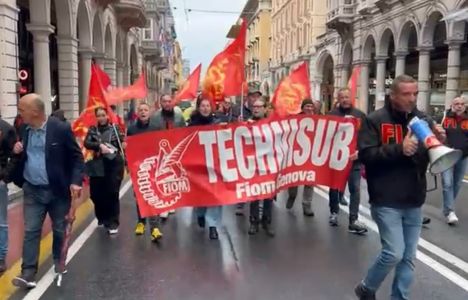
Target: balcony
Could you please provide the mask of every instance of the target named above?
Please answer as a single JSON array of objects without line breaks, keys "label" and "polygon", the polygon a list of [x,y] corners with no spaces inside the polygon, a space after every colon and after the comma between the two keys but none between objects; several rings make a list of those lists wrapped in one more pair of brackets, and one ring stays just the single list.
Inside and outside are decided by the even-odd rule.
[{"label": "balcony", "polygon": [[145,5],[143,0],[119,0],[114,2],[114,7],[118,21],[121,26],[127,30],[133,27],[138,27],[142,28],[146,27],[147,21],[145,13]]},{"label": "balcony", "polygon": [[162,43],[159,41],[148,40],[145,40],[141,41],[141,47],[140,45],[141,52],[146,60],[155,63],[157,63],[160,57],[161,53],[161,47]]},{"label": "balcony", "polygon": [[359,1],[358,5],[357,10],[359,14],[364,15],[369,14],[371,10],[371,5],[369,3],[370,0],[357,0]]},{"label": "balcony", "polygon": [[336,8],[330,11],[327,16],[327,20],[326,24],[328,28],[335,29],[341,34],[342,34],[348,31],[353,20],[355,16],[356,9],[356,5],[355,0],[340,0],[341,4]]},{"label": "balcony", "polygon": [[375,0],[374,2],[375,6],[379,8],[382,12],[383,11],[389,8],[389,4],[388,2],[390,1],[386,0]]},{"label": "balcony", "polygon": [[166,69],[169,67],[169,58],[166,56],[162,57],[159,57],[155,63],[154,61],[154,64],[156,67],[158,71]]},{"label": "balcony", "polygon": [[109,4],[113,4],[118,2],[118,0],[96,0],[97,5],[102,6],[100,7],[106,8]]},{"label": "balcony", "polygon": [[157,7],[160,12],[163,13],[168,12],[166,11],[170,10],[170,6],[169,5],[168,0],[157,0]]},{"label": "balcony", "polygon": [[158,5],[156,0],[147,0],[145,1],[146,11],[149,12],[157,12],[158,8]]}]

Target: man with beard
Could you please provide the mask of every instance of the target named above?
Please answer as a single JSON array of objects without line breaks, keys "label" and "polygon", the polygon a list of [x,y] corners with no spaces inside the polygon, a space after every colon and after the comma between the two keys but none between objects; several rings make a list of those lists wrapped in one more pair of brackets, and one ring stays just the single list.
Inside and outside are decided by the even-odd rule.
[{"label": "man with beard", "polygon": [[447,224],[452,225],[458,224],[458,218],[455,213],[455,201],[458,195],[462,185],[464,176],[467,169],[468,161],[468,113],[466,110],[466,105],[464,97],[458,97],[452,100],[451,107],[446,113],[446,115],[442,125],[447,133],[447,145],[452,148],[461,150],[463,154],[462,158],[451,168],[442,173],[443,197],[443,212],[446,218]]},{"label": "man with beard", "polygon": [[[349,232],[357,234],[363,234],[367,232],[367,229],[365,225],[358,222],[358,217],[360,201],[360,188],[361,166],[358,157],[358,152],[354,153],[350,158],[353,162],[352,169],[348,179],[348,186],[350,194],[349,224],[348,229]],[[349,88],[343,88],[338,91],[337,99],[338,103],[336,108],[329,113],[332,115],[343,117],[358,118],[358,128],[365,119],[365,114],[353,106]],[[339,201],[344,198],[344,193],[330,188],[329,195],[330,216],[329,220],[330,226],[338,226]]]},{"label": "man with beard", "polygon": [[[150,119],[150,125],[156,130],[168,130],[180,127],[185,127],[186,123],[182,114],[181,110],[175,110],[174,106],[174,102],[172,98],[169,94],[163,94],[160,98],[160,109],[156,111]],[[160,217],[167,220],[168,214],[166,211],[165,213],[161,214]],[[169,213],[176,213],[172,209]]]},{"label": "man with beard", "polygon": [[[416,108],[418,89],[418,81],[407,75],[401,75],[395,78],[390,88],[390,101],[386,102],[384,107],[371,113],[362,124],[358,141],[359,157],[366,169],[371,215],[377,225],[382,246],[381,252],[369,270],[366,276],[355,289],[356,295],[362,300],[369,300],[376,299],[375,294],[388,274],[395,270],[390,299],[410,299],[410,287],[414,277],[414,261],[421,231],[422,215],[421,207],[425,201],[427,184],[426,179],[426,173],[429,162],[428,149],[414,138],[408,125],[414,117],[425,120],[431,127],[440,141],[444,142],[446,138],[445,130],[439,125],[435,125],[429,117]],[[401,130],[401,134],[394,133]]]}]

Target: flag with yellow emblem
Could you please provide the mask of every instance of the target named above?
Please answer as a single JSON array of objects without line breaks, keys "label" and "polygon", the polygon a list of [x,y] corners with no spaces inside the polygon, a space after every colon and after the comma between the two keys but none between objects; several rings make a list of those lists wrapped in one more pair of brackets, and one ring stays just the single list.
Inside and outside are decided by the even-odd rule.
[{"label": "flag with yellow emblem", "polygon": [[243,83],[245,80],[245,72],[244,68],[245,56],[246,38],[247,24],[245,20],[242,20],[241,28],[237,37],[227,47],[227,48],[215,56],[208,68],[205,79],[203,83],[203,88],[202,93],[204,98],[214,101],[222,101],[225,97],[232,96],[238,96],[242,94]]},{"label": "flag with yellow emblem", "polygon": [[281,81],[275,91],[272,99],[272,103],[274,107],[275,114],[281,117],[297,114],[301,112],[301,105],[303,100],[311,96],[308,72],[306,63],[304,62],[294,70],[289,75]]}]

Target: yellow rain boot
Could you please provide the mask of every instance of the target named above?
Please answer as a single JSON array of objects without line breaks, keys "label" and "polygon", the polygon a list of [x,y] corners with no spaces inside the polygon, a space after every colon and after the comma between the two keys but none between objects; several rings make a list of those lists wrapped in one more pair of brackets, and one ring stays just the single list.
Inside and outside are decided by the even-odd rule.
[{"label": "yellow rain boot", "polygon": [[140,222],[138,223],[137,224],[135,230],[135,234],[138,235],[143,235],[145,230],[145,224]]},{"label": "yellow rain boot", "polygon": [[159,229],[157,228],[153,228],[151,234],[151,238],[152,242],[156,242],[160,240],[163,236],[163,235]]}]

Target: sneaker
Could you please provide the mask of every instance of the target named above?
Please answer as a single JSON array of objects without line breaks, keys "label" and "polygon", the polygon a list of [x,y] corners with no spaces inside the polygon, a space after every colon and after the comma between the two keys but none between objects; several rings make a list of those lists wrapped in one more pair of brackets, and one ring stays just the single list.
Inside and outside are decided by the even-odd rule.
[{"label": "sneaker", "polygon": [[427,224],[431,223],[431,219],[428,217],[423,217],[422,224],[425,225],[429,225]]},{"label": "sneaker", "polygon": [[206,221],[204,216],[201,216],[197,217],[197,223],[200,228],[205,228],[205,223]]},{"label": "sneaker", "polygon": [[118,228],[109,228],[108,230],[108,234],[110,235],[114,235],[118,233]]},{"label": "sneaker", "polygon": [[375,300],[376,298],[375,293],[374,293],[369,290],[361,283],[354,289],[356,295],[359,299],[360,300]]},{"label": "sneaker", "polygon": [[345,197],[342,197],[339,202],[341,204],[339,205],[347,206],[348,204],[348,202]]},{"label": "sneaker", "polygon": [[309,205],[303,205],[303,212],[304,216],[310,217],[314,217],[314,211],[313,211],[311,206]]},{"label": "sneaker", "polygon": [[174,209],[172,210],[171,211],[170,209],[169,214],[175,214],[176,212],[176,210]]},{"label": "sneaker", "polygon": [[453,226],[458,224],[459,220],[455,213],[453,211],[451,212],[447,215],[446,220],[447,224]]},{"label": "sneaker", "polygon": [[339,225],[338,222],[338,214],[334,213],[332,213],[329,218],[329,222],[330,226],[334,226],[334,227]]},{"label": "sneaker", "polygon": [[160,216],[162,219],[167,219],[169,215],[169,212],[163,212],[165,213],[161,213]]},{"label": "sneaker", "polygon": [[163,236],[161,232],[158,228],[153,228],[151,232],[151,241],[154,242],[158,242]]},{"label": "sneaker", "polygon": [[273,237],[275,236],[275,232],[272,227],[271,224],[267,223],[263,223],[262,226],[262,227],[265,231],[266,233],[269,237]]},{"label": "sneaker", "polygon": [[5,272],[7,270],[6,263],[5,259],[0,259],[0,274]]},{"label": "sneaker", "polygon": [[135,229],[135,234],[138,235],[143,235],[145,231],[145,225],[144,223],[138,222]]},{"label": "sneaker", "polygon": [[244,207],[242,206],[237,206],[235,211],[235,215],[238,216],[244,216]]},{"label": "sneaker", "polygon": [[12,284],[17,287],[25,289],[31,289],[36,287],[35,275],[33,273],[29,274],[23,274],[23,273],[19,276],[18,276],[13,279],[12,280]]},{"label": "sneaker", "polygon": [[63,275],[68,273],[68,270],[66,268],[61,271],[61,268],[59,263],[54,263],[54,269],[55,275],[59,274],[63,274]]},{"label": "sneaker", "polygon": [[212,240],[218,240],[219,236],[218,235],[217,228],[215,227],[209,227],[209,238]]},{"label": "sneaker", "polygon": [[291,197],[290,196],[287,200],[286,205],[286,209],[292,209],[294,205],[295,202],[295,198]]},{"label": "sneaker", "polygon": [[348,231],[351,233],[358,234],[364,234],[368,232],[368,230],[366,226],[360,222],[359,221],[355,221],[351,223],[350,223],[348,227]]},{"label": "sneaker", "polygon": [[250,223],[250,226],[248,232],[249,235],[256,235],[254,234],[258,233],[259,229],[258,223]]}]

